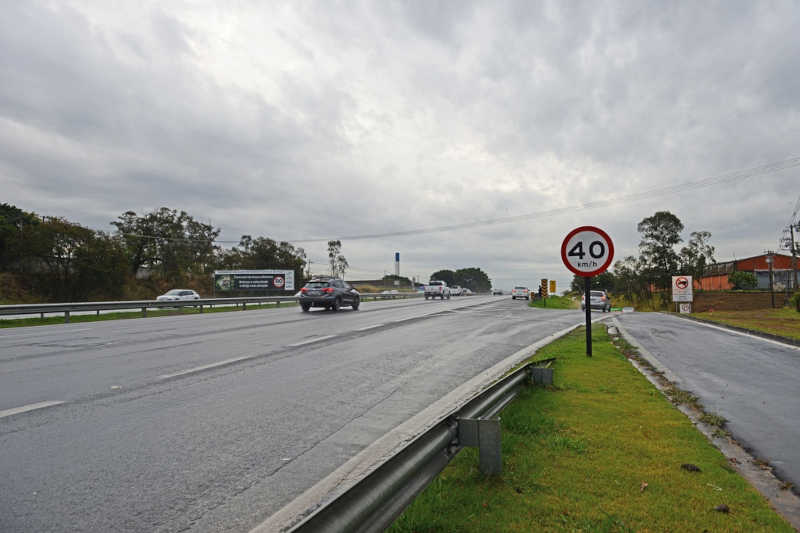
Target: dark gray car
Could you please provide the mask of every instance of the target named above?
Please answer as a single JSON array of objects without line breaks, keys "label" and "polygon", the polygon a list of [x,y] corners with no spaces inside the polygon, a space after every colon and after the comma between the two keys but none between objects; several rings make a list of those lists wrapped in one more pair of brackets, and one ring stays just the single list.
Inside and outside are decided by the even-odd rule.
[{"label": "dark gray car", "polygon": [[360,304],[360,297],[359,292],[343,280],[334,278],[314,278],[305,285],[301,290],[298,297],[298,301],[303,312],[308,312],[311,307],[323,307],[337,312],[342,306],[350,306],[353,310],[357,310]]},{"label": "dark gray car", "polygon": [[[611,304],[610,297],[605,290],[590,290],[590,305],[591,309],[599,309],[605,312],[609,312],[611,308]],[[585,310],[585,295],[583,295],[581,303],[581,310]]]}]

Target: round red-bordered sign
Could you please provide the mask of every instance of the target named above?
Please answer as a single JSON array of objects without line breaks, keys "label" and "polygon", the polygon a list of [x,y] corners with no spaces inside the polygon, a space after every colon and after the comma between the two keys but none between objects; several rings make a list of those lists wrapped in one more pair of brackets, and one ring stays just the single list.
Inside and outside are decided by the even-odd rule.
[{"label": "round red-bordered sign", "polygon": [[687,277],[683,276],[676,278],[675,282],[675,286],[679,289],[684,290],[689,287],[689,282]]},{"label": "round red-bordered sign", "polygon": [[606,232],[599,228],[592,226],[581,226],[573,230],[567,235],[562,243],[561,250],[562,261],[569,270],[581,277],[591,277],[606,271],[613,259],[614,253],[613,242]]},{"label": "round red-bordered sign", "polygon": [[273,279],[273,285],[277,288],[281,288],[285,285],[284,284],[285,281],[283,276],[275,276]]}]

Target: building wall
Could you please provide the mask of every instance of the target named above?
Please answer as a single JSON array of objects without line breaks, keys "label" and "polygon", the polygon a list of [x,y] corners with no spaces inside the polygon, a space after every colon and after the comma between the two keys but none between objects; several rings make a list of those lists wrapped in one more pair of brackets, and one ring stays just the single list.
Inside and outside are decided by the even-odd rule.
[{"label": "building wall", "polygon": [[[771,296],[769,292],[726,292],[719,291],[715,292],[696,292],[694,295],[693,312],[706,312],[712,310],[716,311],[729,310],[742,310],[765,309],[771,308]],[[778,293],[774,293],[776,309],[784,306],[785,302],[785,293]]]}]

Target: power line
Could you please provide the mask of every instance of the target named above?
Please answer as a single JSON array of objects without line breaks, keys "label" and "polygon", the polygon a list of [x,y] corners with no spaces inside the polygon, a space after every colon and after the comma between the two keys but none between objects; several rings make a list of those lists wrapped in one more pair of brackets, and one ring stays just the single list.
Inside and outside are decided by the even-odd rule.
[{"label": "power line", "polygon": [[[378,233],[321,238],[312,238],[288,239],[274,242],[299,243],[307,243],[326,242],[330,240],[362,240],[433,233],[500,224],[553,216],[568,212],[572,212],[628,203],[643,199],[649,199],[661,196],[678,195],[693,190],[723,183],[731,183],[800,166],[800,155],[782,160],[747,169],[732,171],[696,180],[683,182],[678,184],[658,187],[639,192],[616,196],[609,199],[581,203],[581,204],[530,213],[445,225]],[[126,234],[125,236],[181,242],[210,242],[202,239],[175,238],[141,234]],[[215,240],[210,241],[216,244],[238,244],[240,240]],[[794,220],[800,208],[800,197],[792,216]]]},{"label": "power line", "polygon": [[[339,240],[360,240],[415,235],[440,232],[475,227],[493,225],[552,216],[563,213],[621,204],[647,198],[683,193],[692,190],[718,184],[738,181],[758,176],[777,172],[795,167],[800,166],[800,155],[783,160],[747,169],[727,172],[722,174],[695,180],[615,197],[610,199],[583,203],[576,206],[571,206],[524,214],[478,220],[463,223],[395,231],[382,233],[365,234],[335,237]],[[303,238],[299,239],[290,239],[289,242],[302,243],[327,242],[330,238]]]}]

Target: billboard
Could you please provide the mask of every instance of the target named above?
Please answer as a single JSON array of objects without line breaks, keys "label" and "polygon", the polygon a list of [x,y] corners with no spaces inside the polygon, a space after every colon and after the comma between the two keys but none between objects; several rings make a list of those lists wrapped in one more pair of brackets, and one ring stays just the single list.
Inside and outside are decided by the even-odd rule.
[{"label": "billboard", "polygon": [[226,292],[227,291],[236,291],[295,290],[293,270],[273,270],[220,270],[214,272],[214,286],[216,291]]}]

